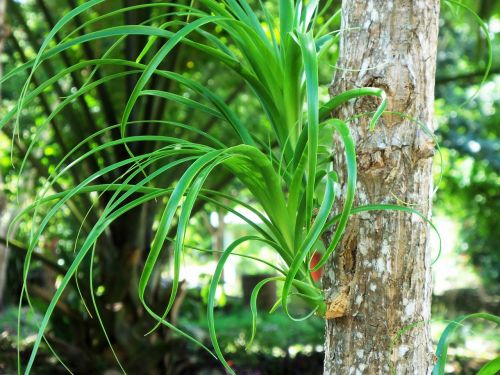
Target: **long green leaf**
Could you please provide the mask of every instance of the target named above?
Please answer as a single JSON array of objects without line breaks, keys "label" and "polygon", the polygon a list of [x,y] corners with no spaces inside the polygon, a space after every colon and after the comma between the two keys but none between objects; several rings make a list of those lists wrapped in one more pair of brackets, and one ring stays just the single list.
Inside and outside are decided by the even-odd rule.
[{"label": "long green leaf", "polygon": [[[448,349],[450,337],[462,324],[465,320],[478,318],[487,320],[500,325],[500,317],[491,314],[485,313],[474,313],[459,317],[449,323],[441,335],[436,351],[436,355],[438,359],[438,361],[433,369],[432,375],[444,375]],[[499,365],[498,360],[495,365],[494,361],[490,368],[491,369]],[[484,370],[486,374],[493,374],[492,372],[486,372],[487,370]]]},{"label": "long green leaf", "polygon": [[334,119],[330,121],[337,131],[338,131],[344,145],[347,167],[347,182],[346,193],[344,199],[344,207],[342,208],[342,212],[330,245],[329,245],[324,254],[313,269],[315,271],[322,267],[325,264],[329,257],[335,250],[345,229],[353,205],[356,187],[357,171],[355,145],[347,125],[341,120]]}]

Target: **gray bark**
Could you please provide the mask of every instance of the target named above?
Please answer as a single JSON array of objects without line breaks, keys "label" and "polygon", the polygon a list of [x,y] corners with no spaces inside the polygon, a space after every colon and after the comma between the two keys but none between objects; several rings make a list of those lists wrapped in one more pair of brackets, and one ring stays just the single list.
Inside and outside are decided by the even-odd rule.
[{"label": "gray bark", "polygon": [[[402,212],[377,211],[351,217],[342,242],[326,267],[323,279],[329,311],[326,325],[325,362],[324,374],[430,374],[434,360],[429,328],[431,293],[431,256],[428,244],[429,228],[418,216]],[[363,87],[379,87],[385,89],[389,102],[387,110],[399,112],[417,119],[433,131],[433,111],[435,66],[438,28],[439,0],[342,0],[342,33],[337,73],[331,86],[332,96],[348,89]],[[373,132],[368,130],[369,115],[349,123],[357,148],[358,179],[355,206],[373,203],[387,203],[408,205],[430,218],[432,191],[432,157],[434,153],[434,141],[419,124],[394,114],[385,114]],[[378,104],[375,98],[363,98],[344,105],[334,116],[348,120],[352,115],[374,110]],[[340,192],[344,191],[346,178],[342,146],[335,138],[337,168],[340,172]]]}]

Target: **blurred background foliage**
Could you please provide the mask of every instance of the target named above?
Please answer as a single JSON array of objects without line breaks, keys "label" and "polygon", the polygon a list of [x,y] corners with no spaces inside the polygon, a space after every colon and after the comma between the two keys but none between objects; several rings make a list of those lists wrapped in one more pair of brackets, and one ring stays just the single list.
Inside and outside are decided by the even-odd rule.
[{"label": "blurred background foliage", "polygon": [[[442,149],[443,165],[436,157],[436,181],[442,166],[443,177],[434,201],[435,220],[443,235],[445,252],[435,266],[434,335],[438,337],[446,319],[451,319],[462,313],[482,311],[500,314],[500,259],[498,228],[500,220],[500,109],[500,53],[500,2],[494,0],[462,1],[475,10],[488,26],[493,44],[493,63],[489,77],[474,100],[467,101],[477,90],[486,68],[487,54],[485,38],[474,18],[456,6],[442,5],[436,83],[436,118],[439,125],[437,135]],[[101,85],[78,99],[53,120],[34,147],[22,176],[18,175],[19,167],[35,130],[62,99],[82,85],[90,71],[84,70],[63,78],[21,114],[20,135],[12,138],[12,126],[1,129],[0,142],[0,251],[9,256],[0,266],[0,373],[8,373],[15,368],[15,335],[23,258],[32,223],[24,219],[15,230],[15,238],[8,250],[4,247],[7,224],[22,207],[32,202],[37,190],[64,155],[86,136],[117,122],[137,77],[133,75]],[[153,322],[141,311],[136,295],[137,275],[147,252],[162,200],[132,211],[114,224],[99,243],[94,273],[97,302],[116,349],[130,373],[195,374],[221,373],[218,364],[205,353],[163,328],[144,338]],[[245,281],[242,275],[265,274],[270,271],[247,259],[236,259],[229,263],[218,298],[217,322],[222,345],[241,374],[318,374],[322,367],[323,322],[316,319],[293,326],[278,312],[272,315],[260,311],[258,333],[254,345],[245,353],[251,320],[243,292]],[[43,311],[56,287],[61,273],[70,262],[81,221],[91,203],[97,207],[87,218],[82,235],[93,223],[109,196],[83,196],[59,212],[45,233],[38,249],[29,282],[33,305],[37,311]],[[55,349],[78,374],[103,372],[115,368],[114,361],[97,322],[88,313],[75,287],[66,292],[51,322],[48,337]],[[8,0],[8,32],[1,60],[4,73],[34,57],[47,33],[59,17],[78,4],[78,0]],[[259,124],[259,139],[266,140],[266,124],[257,100],[235,76],[200,53],[185,46],[177,46],[173,58],[163,62],[161,68],[190,76],[217,91],[245,123]],[[193,250],[185,264],[194,264],[185,275],[182,297],[169,318],[208,342],[205,322],[206,282],[213,271],[216,254]],[[149,120],[161,118],[194,124],[230,144],[233,137],[204,114],[186,110],[172,102],[145,96],[133,114],[136,134],[166,131]],[[219,250],[233,238],[250,231],[235,217],[220,211],[208,204],[197,206],[187,241],[201,248]],[[500,343],[489,324],[466,325],[454,350],[449,372],[468,374],[499,351]],[[98,58],[113,42],[106,40],[78,46],[45,64],[37,72],[32,84],[37,85],[79,60]],[[125,149],[115,149],[113,153],[100,152],[54,186],[56,192],[73,185],[111,161],[126,157]],[[126,22],[138,24],[152,17],[159,17],[155,25],[169,19],[162,8],[144,8],[101,21],[89,28]],[[170,287],[168,255],[164,255],[163,270],[157,274],[148,298],[152,305],[161,305]],[[14,106],[26,76],[17,76],[1,86],[0,117]],[[23,306],[21,351],[23,360],[29,352],[38,313]],[[78,27],[101,11],[145,3],[139,0],[106,1],[90,12],[76,18],[69,30]],[[325,99],[338,49],[333,45],[320,68],[321,92]],[[240,185],[221,173],[207,182],[211,188],[230,194],[245,194]],[[113,56],[135,60],[146,40],[139,36],[130,36],[125,49],[114,51]],[[47,349],[39,359],[39,373],[64,373]],[[88,300],[88,263],[78,271],[78,280],[83,297]],[[175,89],[175,83],[167,79],[156,79],[149,84],[151,89]],[[249,246],[241,252],[266,259],[266,249]],[[104,134],[78,152],[84,152],[108,137],[120,137],[114,132]],[[133,150],[144,152],[156,145],[148,143],[131,145]],[[117,71],[110,67],[97,71],[96,80]],[[187,99],[199,100],[195,93],[178,88]],[[272,14],[277,14],[275,1],[263,1]],[[175,183],[178,173],[165,176],[165,186]],[[339,7],[336,0],[331,7],[331,15]],[[293,307],[299,310],[303,307],[297,302]],[[264,308],[270,301],[261,301]],[[340,26],[331,24],[332,31]]]}]

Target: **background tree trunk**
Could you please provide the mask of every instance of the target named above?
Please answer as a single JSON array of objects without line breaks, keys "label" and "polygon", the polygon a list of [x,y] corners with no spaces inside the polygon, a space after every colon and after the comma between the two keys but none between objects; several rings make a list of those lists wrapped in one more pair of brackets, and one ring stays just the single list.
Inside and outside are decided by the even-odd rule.
[{"label": "background tree trunk", "polygon": [[[327,266],[323,280],[330,306],[337,317],[326,321],[325,374],[429,374],[434,364],[429,328],[431,293],[431,257],[428,245],[428,226],[416,215],[401,212],[377,211],[352,217],[336,254]],[[439,0],[342,0],[342,34],[337,74],[331,87],[332,94],[359,87],[379,87],[384,89],[389,99],[388,111],[396,111],[417,119],[432,131],[435,67],[438,28]],[[350,122],[350,128],[357,145],[358,187],[355,205],[374,203],[394,203],[407,205],[430,217],[432,192],[432,158],[434,151],[433,140],[420,125],[396,114],[386,114],[373,132],[368,130],[369,116]],[[375,110],[376,100],[369,98],[353,101],[339,110],[335,117],[349,119],[352,115]],[[339,141],[335,140],[336,151],[341,188],[344,192],[345,180],[343,153]]]}]

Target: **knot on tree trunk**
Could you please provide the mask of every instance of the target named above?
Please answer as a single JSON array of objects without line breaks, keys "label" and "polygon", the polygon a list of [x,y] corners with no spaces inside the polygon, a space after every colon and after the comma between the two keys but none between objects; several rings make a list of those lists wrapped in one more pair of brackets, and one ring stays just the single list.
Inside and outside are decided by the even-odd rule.
[{"label": "knot on tree trunk", "polygon": [[330,301],[327,301],[327,310],[325,316],[326,319],[334,319],[342,317],[346,314],[349,308],[349,295],[350,287],[341,287],[337,293],[333,297]]}]

